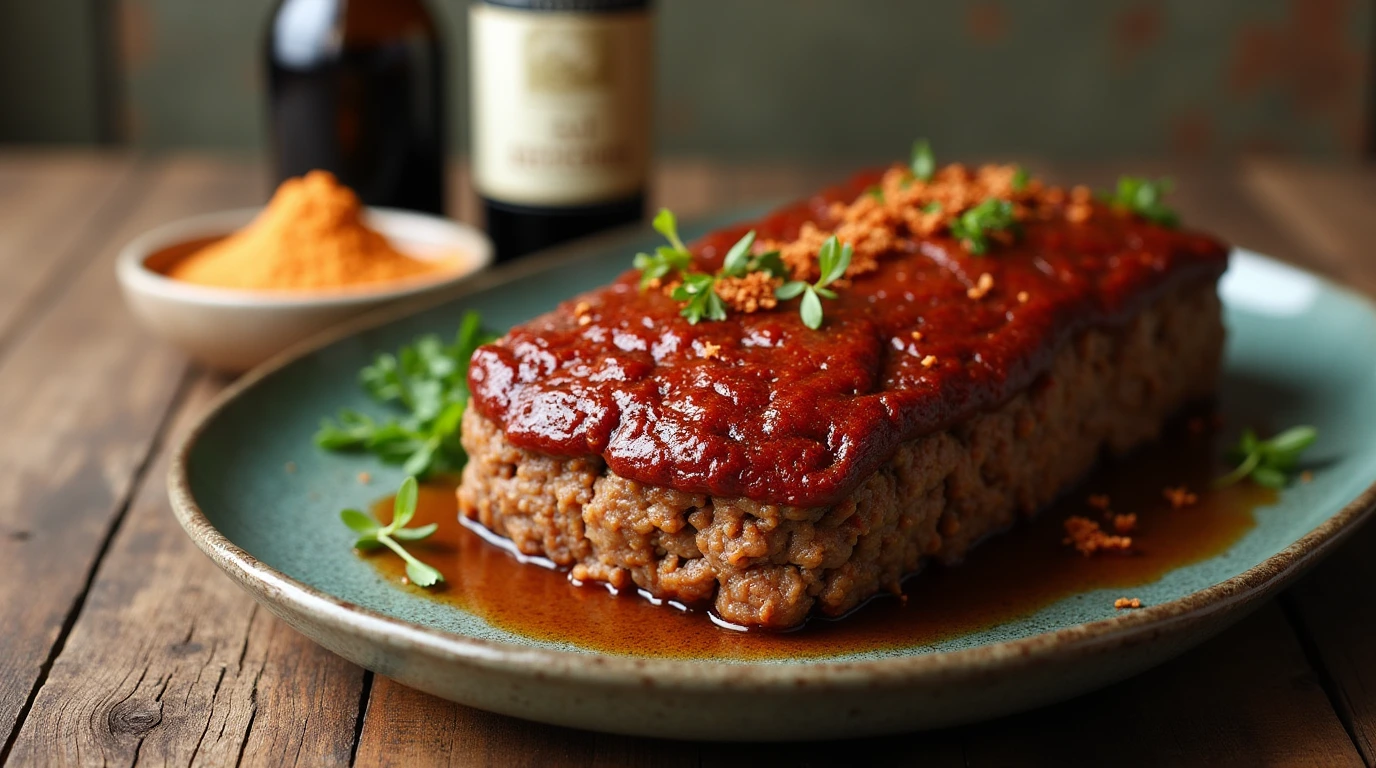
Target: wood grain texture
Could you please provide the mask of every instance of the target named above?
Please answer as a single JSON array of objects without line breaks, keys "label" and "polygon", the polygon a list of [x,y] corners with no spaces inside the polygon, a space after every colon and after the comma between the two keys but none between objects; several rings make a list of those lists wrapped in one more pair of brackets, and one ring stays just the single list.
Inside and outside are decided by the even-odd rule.
[{"label": "wood grain texture", "polygon": [[155,169],[146,192],[117,226],[91,232],[72,246],[94,254],[80,269],[71,269],[66,289],[13,346],[0,365],[0,565],[0,697],[0,735],[8,745],[20,712],[26,707],[71,614],[87,587],[89,578],[181,384],[186,365],[181,355],[149,339],[126,311],[114,283],[113,260],[120,245],[142,231],[178,216],[244,203],[256,194],[257,171],[224,163],[184,160]]},{"label": "wood grain texture", "polygon": [[10,755],[13,764],[101,765],[344,765],[350,760],[364,671],[316,645],[262,609],[199,552],[174,522],[164,487],[172,445],[224,383],[215,377],[200,376],[186,398],[172,436],[146,476],[98,571],[82,611],[34,703]]},{"label": "wood grain texture", "polygon": [[88,249],[96,232],[108,228],[112,217],[122,214],[137,196],[136,160],[125,154],[26,152],[8,151],[0,155],[0,272],[6,276],[0,282],[0,356],[15,332],[43,313],[43,298],[61,291],[52,284],[70,275],[69,268],[89,260]]},{"label": "wood grain texture", "polygon": [[1376,174],[1355,167],[1319,166],[1276,159],[1256,158],[1244,165],[1242,177],[1245,188],[1268,215],[1302,244],[1307,263],[1369,295],[1376,295],[1376,264],[1372,256],[1373,203],[1376,199]]},{"label": "wood grain texture", "polygon": [[1362,761],[1335,714],[1317,678],[1280,610],[1272,602],[1238,625],[1177,660],[1111,688],[1060,705],[970,729],[964,745],[969,766],[1126,766],[1263,765],[1362,766]]},{"label": "wood grain texture", "polygon": [[[1369,524],[1284,596],[1285,605],[1326,676],[1330,693],[1367,765],[1376,764],[1376,560],[1376,527]],[[1282,225],[1290,229],[1335,274],[1357,289],[1376,294],[1376,215],[1376,174],[1367,169],[1318,168],[1274,160],[1257,160],[1249,164],[1247,178],[1256,197]]]},{"label": "wood grain texture", "polygon": [[743,768],[761,765],[822,766],[841,765],[894,765],[951,768],[963,766],[960,743],[946,733],[887,737],[878,739],[810,743],[768,744],[692,742],[618,736],[543,725],[462,706],[407,688],[379,675],[374,684],[357,755],[357,764],[372,766],[577,766],[653,766],[657,768]]}]

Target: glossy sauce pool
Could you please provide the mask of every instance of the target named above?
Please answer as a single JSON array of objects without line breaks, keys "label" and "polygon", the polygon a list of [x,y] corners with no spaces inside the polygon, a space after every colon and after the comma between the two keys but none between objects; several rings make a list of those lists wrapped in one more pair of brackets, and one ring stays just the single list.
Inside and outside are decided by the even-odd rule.
[{"label": "glossy sauce pool", "polygon": [[[977,546],[962,565],[930,568],[907,581],[902,599],[883,594],[840,620],[813,620],[801,629],[785,633],[733,631],[716,626],[705,612],[687,612],[653,604],[634,594],[613,595],[600,585],[574,585],[562,572],[524,562],[460,524],[452,485],[424,486],[413,526],[436,522],[440,530],[428,541],[411,545],[415,554],[444,572],[447,583],[425,591],[405,583],[403,562],[386,551],[360,554],[394,585],[423,598],[453,604],[502,629],[534,638],[566,642],[598,652],[669,657],[761,658],[834,655],[932,643],[1023,617],[1067,596],[1108,587],[1131,599],[1134,588],[1156,580],[1169,571],[1222,553],[1254,526],[1253,509],[1274,502],[1276,493],[1246,483],[1220,490],[1207,490],[1211,479],[1227,471],[1212,458],[1220,454],[1211,434],[1193,434],[1182,423],[1161,442],[1099,469],[1075,490],[1034,518]],[[1063,519],[1075,514],[1103,521],[1103,513],[1087,505],[1089,494],[1108,494],[1114,513],[1138,515],[1133,554],[1082,556],[1064,544]],[[1184,485],[1199,495],[1198,504],[1174,510],[1163,496],[1163,488]],[[379,501],[374,511],[382,521],[391,517],[391,498]]]}]

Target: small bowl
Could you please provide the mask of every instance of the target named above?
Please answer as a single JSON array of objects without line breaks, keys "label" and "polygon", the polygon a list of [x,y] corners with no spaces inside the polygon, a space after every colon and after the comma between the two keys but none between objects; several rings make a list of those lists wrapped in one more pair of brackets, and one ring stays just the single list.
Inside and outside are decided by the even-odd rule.
[{"label": "small bowl", "polygon": [[417,259],[459,258],[455,269],[404,281],[361,286],[327,292],[257,292],[207,287],[172,279],[163,271],[198,248],[243,228],[261,212],[261,207],[199,215],[160,226],[127,243],[117,258],[117,275],[129,307],[149,331],[175,345],[197,361],[221,371],[245,371],[291,345],[360,313],[401,303],[436,299],[453,290],[466,278],[490,264],[493,251],[491,241],[479,230],[447,219],[394,209],[368,208],[365,222],[388,238],[397,249]]}]

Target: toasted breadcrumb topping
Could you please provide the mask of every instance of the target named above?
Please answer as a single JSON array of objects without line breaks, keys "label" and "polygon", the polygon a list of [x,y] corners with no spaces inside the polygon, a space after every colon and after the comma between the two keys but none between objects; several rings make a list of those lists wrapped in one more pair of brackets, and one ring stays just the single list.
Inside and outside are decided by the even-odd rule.
[{"label": "toasted breadcrumb topping", "polygon": [[1086,557],[1101,552],[1115,552],[1122,553],[1130,551],[1132,546],[1132,539],[1126,536],[1109,534],[1103,531],[1099,523],[1081,516],[1071,516],[1064,521],[1066,536],[1063,543],[1072,547]]},{"label": "toasted breadcrumb topping", "polygon": [[938,361],[937,357],[933,355],[926,355],[921,361],[921,365],[925,368],[930,368],[935,365]]},{"label": "toasted breadcrumb topping", "polygon": [[575,305],[574,312],[577,321],[580,326],[585,326],[591,323],[593,318],[590,313],[592,309],[591,305],[586,301],[580,301]]},{"label": "toasted breadcrumb topping", "polygon": [[[912,240],[949,235],[950,225],[964,212],[991,198],[1012,202],[1015,222],[1049,220],[1061,217],[1078,222],[1089,221],[1101,208],[1087,187],[1075,187],[1070,193],[1032,178],[1020,187],[1014,183],[1020,169],[1015,165],[986,165],[973,169],[958,163],[940,168],[929,181],[914,178],[908,167],[897,165],[887,170],[873,189],[849,203],[835,202],[829,207],[826,221],[804,223],[793,241],[761,240],[753,248],[757,254],[776,249],[795,280],[813,281],[818,277],[817,255],[822,245],[832,234],[855,249],[846,277],[853,278],[876,270],[880,258]],[[1012,231],[990,232],[994,241],[1011,241]]]},{"label": "toasted breadcrumb topping", "polygon": [[357,480],[360,484],[367,485],[371,483],[371,474],[365,471],[358,473]]},{"label": "toasted breadcrumb topping", "polygon": [[1118,610],[1131,609],[1137,609],[1142,607],[1142,601],[1138,598],[1128,598],[1124,597],[1116,599],[1113,607]]},{"label": "toasted breadcrumb topping", "polygon": [[1113,515],[1111,520],[1114,531],[1118,534],[1126,534],[1135,530],[1137,523],[1137,514],[1129,513],[1127,514],[1117,514]]},{"label": "toasted breadcrumb topping", "polygon": [[1302,483],[1310,483],[1314,478],[1314,473],[1310,470],[1305,470],[1300,473],[1299,478]]},{"label": "toasted breadcrumb topping", "polygon": [[767,272],[748,272],[743,277],[723,277],[716,282],[716,292],[729,308],[735,311],[746,313],[752,313],[762,309],[767,310],[778,306],[774,291],[784,283],[781,278],[771,277]]},{"label": "toasted breadcrumb topping", "polygon": [[915,330],[911,332],[911,336],[912,340],[917,341],[922,341],[923,335],[921,331]]},{"label": "toasted breadcrumb topping", "polygon": [[1019,303],[1027,303],[1030,299],[1030,294],[1026,291],[1020,291],[1016,296],[1016,298]]},{"label": "toasted breadcrumb topping", "polygon": [[700,356],[704,359],[712,359],[719,358],[720,354],[721,346],[710,341],[703,341]]},{"label": "toasted breadcrumb topping", "polygon": [[1184,486],[1170,487],[1164,488],[1162,492],[1164,497],[1170,504],[1173,509],[1180,509],[1195,505],[1199,500],[1197,495]]},{"label": "toasted breadcrumb topping", "polygon": [[994,279],[989,273],[985,272],[980,275],[976,283],[976,285],[967,290],[967,296],[973,300],[979,300],[985,297],[994,286]]},{"label": "toasted breadcrumb topping", "polygon": [[1087,503],[1090,507],[1107,512],[1110,508],[1111,501],[1109,496],[1105,494],[1090,495],[1087,499]]}]

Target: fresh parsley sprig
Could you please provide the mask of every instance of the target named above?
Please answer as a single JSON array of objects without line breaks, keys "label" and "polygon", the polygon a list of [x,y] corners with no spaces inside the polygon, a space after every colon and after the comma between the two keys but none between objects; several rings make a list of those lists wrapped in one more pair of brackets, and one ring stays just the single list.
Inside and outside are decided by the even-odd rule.
[{"label": "fresh parsley sprig", "polygon": [[1175,211],[1164,204],[1164,198],[1173,188],[1172,179],[1164,178],[1153,181],[1142,177],[1121,176],[1114,191],[1101,197],[1112,206],[1129,212],[1164,227],[1173,228],[1179,226],[1179,218]]},{"label": "fresh parsley sprig", "polygon": [[1219,488],[1234,484],[1249,477],[1258,484],[1268,488],[1279,489],[1285,486],[1293,473],[1300,454],[1314,443],[1317,438],[1317,430],[1311,426],[1297,426],[1284,431],[1267,440],[1260,440],[1252,429],[1244,430],[1237,445],[1229,453],[1230,458],[1239,462],[1234,469],[1214,482],[1214,487]]},{"label": "fresh parsley sprig", "polygon": [[952,220],[949,225],[952,236],[961,242],[969,253],[976,255],[985,255],[990,247],[991,233],[1016,229],[1017,225],[1013,205],[1010,201],[991,197],[977,205],[966,210]]},{"label": "fresh parsley sprig", "polygon": [[826,287],[844,276],[851,262],[854,248],[849,244],[841,244],[836,236],[832,234],[819,249],[819,267],[820,275],[816,282],[810,284],[804,281],[790,281],[780,286],[775,293],[777,299],[788,300],[801,295],[800,312],[804,325],[813,330],[820,328],[824,318],[820,297],[835,299],[837,293]]},{"label": "fresh parsley sprig", "polygon": [[467,458],[457,435],[469,397],[467,374],[469,361],[477,347],[496,338],[482,329],[479,316],[472,312],[465,314],[454,341],[447,345],[436,335],[423,336],[394,354],[382,353],[359,374],[362,386],[378,402],[395,406],[404,412],[402,416],[379,419],[351,409],[343,409],[335,419],[325,419],[315,437],[316,445],[327,450],[371,452],[388,464],[402,464],[407,474],[419,476],[461,469]]},{"label": "fresh parsley sprig", "polygon": [[391,522],[384,525],[372,515],[355,509],[343,509],[340,514],[342,522],[359,535],[353,546],[361,551],[385,547],[393,551],[406,562],[406,573],[409,580],[420,587],[430,587],[445,580],[439,571],[411,555],[400,543],[419,541],[431,536],[439,526],[435,523],[415,528],[407,528],[416,511],[419,491],[415,476],[408,476],[401,486],[394,500],[394,509]]}]

